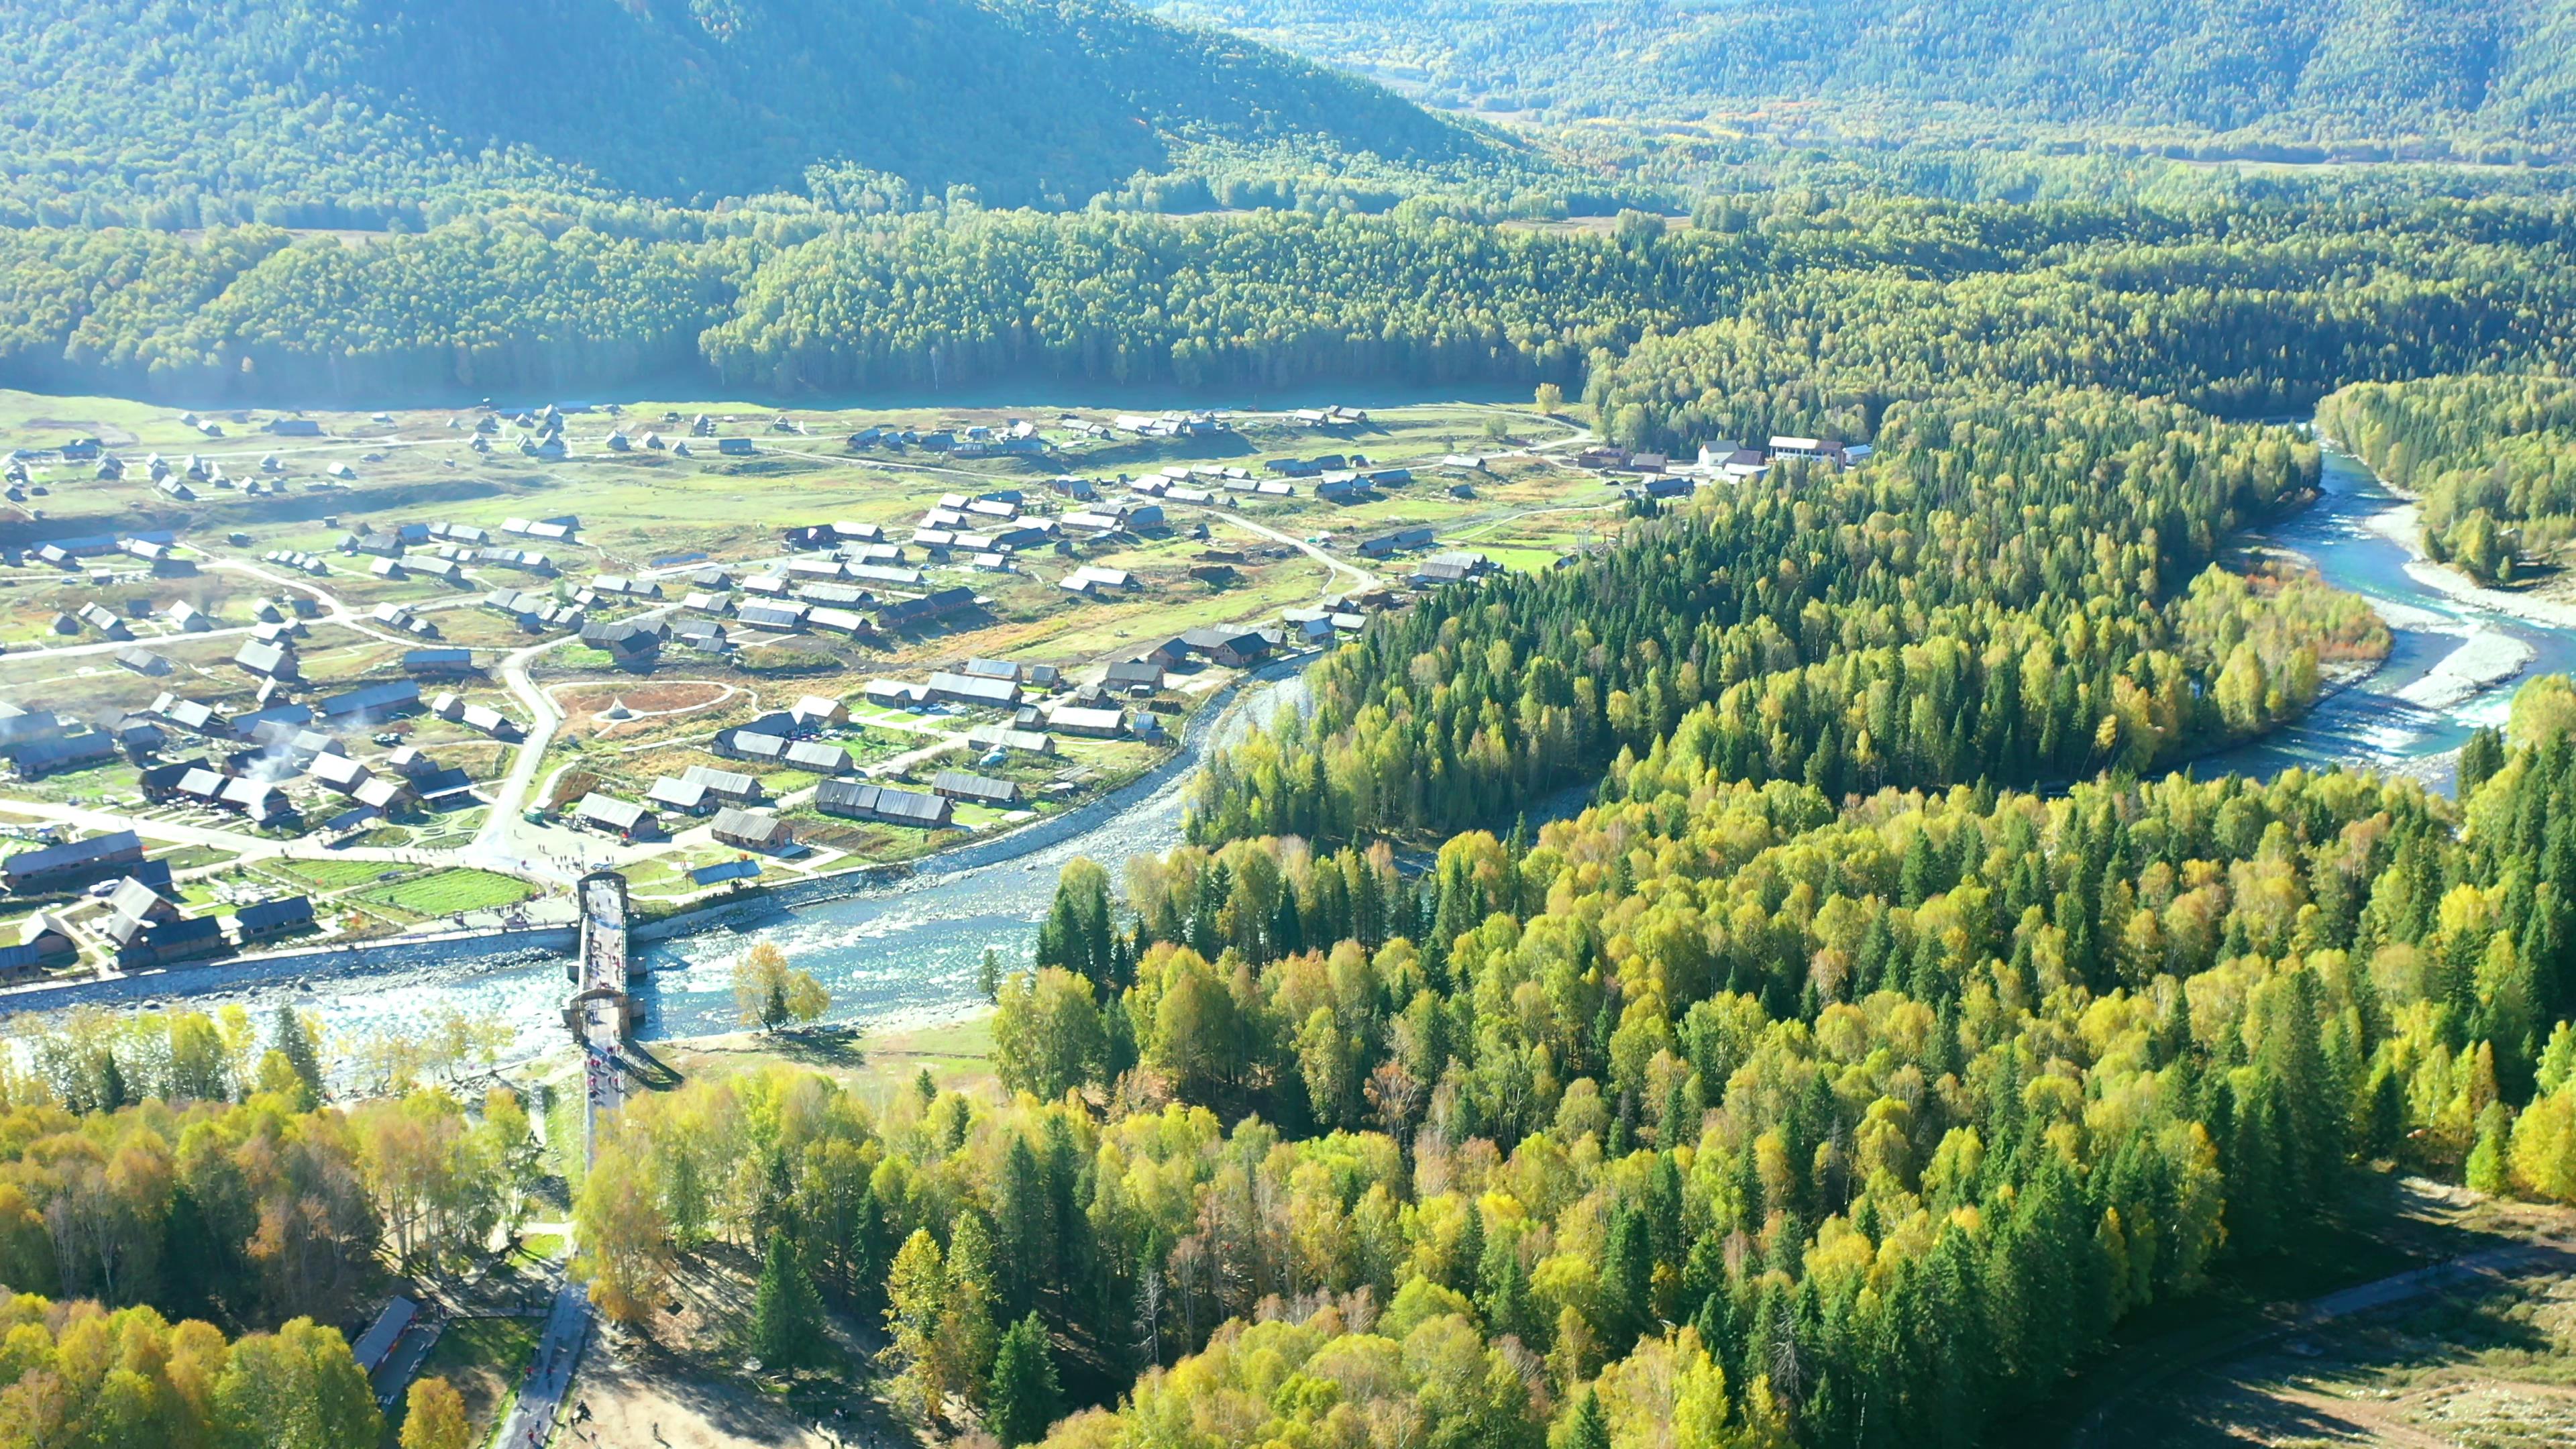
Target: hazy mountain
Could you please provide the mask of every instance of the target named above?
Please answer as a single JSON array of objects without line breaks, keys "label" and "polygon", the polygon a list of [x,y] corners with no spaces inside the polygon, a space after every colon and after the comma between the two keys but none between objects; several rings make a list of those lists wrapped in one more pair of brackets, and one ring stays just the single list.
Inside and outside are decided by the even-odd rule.
[{"label": "hazy mountain", "polygon": [[802,185],[815,165],[887,174],[933,192],[970,185],[987,201],[1071,203],[1209,147],[1224,155],[1368,153],[1411,165],[1473,164],[1492,144],[1370,83],[1245,40],[1160,20],[1112,0],[241,0],[16,0],[0,9],[0,64],[12,78],[0,110],[0,189],[22,221],[116,220],[152,207],[161,225],[194,223],[207,197],[243,203],[209,217],[323,224],[428,200],[430,219],[503,195],[568,195],[690,204]]},{"label": "hazy mountain", "polygon": [[1856,130],[1910,133],[1947,124],[2238,134],[2281,141],[2348,141],[2430,136],[2563,144],[2576,128],[2576,6],[2568,0],[1738,0],[1444,0],[1404,7],[1350,0],[1175,0],[1161,7],[1394,79],[1435,103],[1492,110],[1542,109],[1561,116],[1741,114],[1783,101],[1826,110]]}]

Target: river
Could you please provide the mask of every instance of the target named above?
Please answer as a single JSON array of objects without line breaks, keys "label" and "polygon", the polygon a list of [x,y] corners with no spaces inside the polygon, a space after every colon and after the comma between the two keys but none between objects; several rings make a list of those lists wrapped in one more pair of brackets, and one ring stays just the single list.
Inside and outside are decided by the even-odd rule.
[{"label": "river", "polygon": [[[2191,767],[2198,776],[2229,772],[2266,777],[2288,767],[2345,764],[2376,770],[2402,770],[2448,791],[2453,773],[2447,757],[2476,727],[2502,724],[2519,680],[2537,673],[2576,671],[2576,631],[2522,621],[2449,597],[2408,574],[2409,552],[2369,526],[2369,520],[2404,503],[2355,460],[2329,451],[2318,500],[2247,538],[2305,557],[2327,583],[2370,599],[2393,622],[2394,646],[2387,660],[2367,677],[2330,693],[2299,721],[2248,744],[2205,757]],[[2427,677],[2446,659],[2474,644],[2481,650],[2528,649],[2529,662],[2519,675],[2469,692],[2466,697],[2431,709],[2402,697],[2409,692],[2424,696]]]},{"label": "river", "polygon": [[[977,1005],[977,966],[988,947],[1013,968],[1025,964],[1062,863],[1084,854],[1109,865],[1177,844],[1187,780],[1208,748],[1238,734],[1250,721],[1301,699],[1301,681],[1276,669],[1244,688],[1163,767],[1039,838],[1004,838],[931,859],[911,880],[759,921],[746,931],[722,928],[641,948],[653,974],[639,1035],[650,1039],[734,1030],[732,965],[756,938],[774,939],[831,990],[833,1018],[889,1027],[952,1017]],[[2396,622],[2394,649],[2380,669],[2330,694],[2302,720],[2253,743],[2202,758],[2193,772],[2267,775],[2288,767],[2342,764],[2407,771],[2448,788],[2447,755],[2478,725],[2501,723],[2515,684],[2501,681],[2434,709],[2400,698],[2481,633],[2501,634],[2531,651],[2528,673],[2576,669],[2576,632],[2523,622],[2453,600],[2409,575],[2407,552],[2366,524],[2401,502],[2355,462],[2329,453],[2320,498],[2249,539],[2300,554],[2330,583],[2369,598]],[[341,1034],[410,1029],[441,1007],[497,1012],[520,1028],[522,1048],[533,1050],[560,1040],[559,1011],[567,988],[559,960],[500,966],[474,964],[308,982],[244,995],[255,1011],[293,1000]]]},{"label": "river", "polygon": [[[732,995],[733,964],[758,939],[774,940],[832,993],[831,1019],[895,1027],[953,1017],[979,1004],[978,967],[987,947],[998,951],[1009,970],[1025,967],[1063,864],[1085,855],[1116,869],[1131,855],[1167,850],[1181,841],[1181,815],[1188,783],[1209,749],[1238,738],[1252,723],[1303,703],[1301,660],[1261,671],[1237,690],[1212,719],[1192,728],[1173,757],[1144,777],[1079,808],[1051,830],[1048,823],[932,857],[909,879],[755,920],[745,930],[721,927],[637,948],[653,975],[636,993],[646,1013],[637,1034],[646,1040],[738,1030]],[[477,963],[308,981],[201,1000],[200,1006],[237,998],[262,1016],[283,1001],[318,1015],[335,1036],[410,1030],[441,1008],[497,1013],[519,1029],[520,1055],[561,1042],[560,1012],[569,988],[560,958],[501,965]]]}]

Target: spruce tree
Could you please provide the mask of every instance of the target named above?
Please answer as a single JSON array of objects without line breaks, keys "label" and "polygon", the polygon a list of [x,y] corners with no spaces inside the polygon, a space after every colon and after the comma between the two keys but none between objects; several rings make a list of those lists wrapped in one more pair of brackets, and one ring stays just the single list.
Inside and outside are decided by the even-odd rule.
[{"label": "spruce tree", "polygon": [[1610,1449],[1611,1442],[1607,1420],[1596,1389],[1587,1389],[1583,1399],[1578,1403],[1566,1435],[1564,1449]]},{"label": "spruce tree", "polygon": [[757,1287],[751,1333],[751,1349],[766,1368],[781,1371],[810,1365],[819,1359],[824,1345],[821,1305],[795,1240],[784,1232],[771,1234],[764,1268]]},{"label": "spruce tree", "polygon": [[1045,1327],[1033,1311],[1004,1332],[997,1347],[987,1397],[986,1425],[1006,1449],[1039,1441],[1062,1410],[1062,1395]]},{"label": "spruce tree", "polygon": [[317,1051],[303,1024],[290,1007],[281,1004],[274,1017],[272,1048],[282,1053],[315,1102],[322,1096],[323,1078]]},{"label": "spruce tree", "polygon": [[2462,747],[2457,766],[2457,798],[2464,803],[2490,778],[2501,769],[2506,759],[2501,735],[2490,726],[2474,730]]},{"label": "spruce tree", "polygon": [[1450,1257],[1446,1280],[1448,1286],[1462,1293],[1472,1294],[1480,1288],[1485,1246],[1481,1206],[1471,1198],[1467,1204],[1458,1241]]},{"label": "spruce tree", "polygon": [[1613,1356],[1624,1356],[1637,1338],[1650,1330],[1653,1320],[1651,1289],[1654,1262],[1649,1228],[1642,1213],[1624,1204],[1614,1210],[1601,1276],[1601,1287],[1604,1312],[1603,1342]]}]

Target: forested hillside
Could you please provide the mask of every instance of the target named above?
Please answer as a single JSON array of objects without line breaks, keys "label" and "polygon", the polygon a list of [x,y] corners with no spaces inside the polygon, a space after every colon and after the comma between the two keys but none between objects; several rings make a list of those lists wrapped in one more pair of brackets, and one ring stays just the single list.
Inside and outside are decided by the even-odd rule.
[{"label": "forested hillside", "polygon": [[1634,213],[1611,232],[1515,228],[1409,204],[1384,217],[1282,213],[1185,219],[954,209],[707,242],[655,241],[473,221],[360,243],[251,226],[189,238],[132,229],[0,231],[0,364],[21,385],[303,405],[322,399],[549,389],[584,394],[693,374],[724,388],[776,395],[1018,379],[1248,388],[1351,381],[1554,383],[1585,395],[1619,439],[1688,448],[1711,438],[1822,431],[1865,440],[1892,401],[1966,383],[2102,385],[2238,416],[2299,409],[2342,384],[2512,365],[2566,348],[2576,300],[2568,211],[2556,202],[2281,203],[2264,207],[1954,204],[1800,192],[1713,200],[1687,229]]},{"label": "forested hillside", "polygon": [[724,198],[787,190],[875,204],[964,186],[997,203],[1073,205],[1212,146],[1220,156],[1276,149],[1289,170],[1330,170],[1377,160],[1464,175],[1502,159],[1503,149],[1370,84],[1258,45],[1157,20],[1114,0],[441,0],[238,0],[220,7],[152,0],[20,0],[0,9],[0,63],[13,79],[0,115],[0,221],[178,226],[254,221],[326,227],[418,226],[521,200],[709,206]]},{"label": "forested hillside", "polygon": [[1983,129],[2071,128],[2181,142],[2231,135],[2243,150],[2317,142],[2343,154],[2370,155],[2366,142],[2456,138],[2468,154],[2562,153],[2576,140],[2576,14],[2552,0],[2294,0],[2274,5],[2238,0],[1903,0],[1787,0],[1739,6],[1672,0],[1441,0],[1416,8],[1327,0],[1165,0],[1163,12],[1220,25],[1407,84],[1437,104],[1502,111],[1537,110],[1565,120],[1599,115],[1764,117],[1782,127],[1801,123],[1778,103],[1822,108],[1832,127],[1856,136],[1949,134],[1964,140]]},{"label": "forested hillside", "polygon": [[1889,416],[1873,466],[1847,478],[1786,468],[1660,526],[1595,564],[1425,600],[1311,671],[1312,715],[1218,757],[1197,783],[1189,830],[1203,843],[1265,834],[1331,841],[1450,832],[1505,820],[1551,791],[1677,748],[1699,753],[1731,779],[1799,779],[1834,798],[1881,788],[2058,781],[2164,765],[2261,731],[2313,702],[2324,665],[2384,654],[2389,636],[2361,600],[2298,581],[2257,591],[2210,563],[2221,540],[2314,487],[2317,452],[2282,430],[2221,427],[2192,412],[2087,393],[1904,406]]},{"label": "forested hillside", "polygon": [[[2334,444],[2421,494],[2428,547],[2483,580],[2515,581],[2576,545],[2576,213],[2547,168],[2484,188],[2471,166],[2265,181],[2118,152],[2533,156],[2576,146],[2576,0],[1431,0],[1170,0],[1463,107],[1655,121],[1560,134],[1545,156],[1344,72],[1093,0],[19,0],[0,15],[0,382],[201,406],[545,397],[865,398],[1025,384],[1032,402],[1144,384],[1224,405],[1506,385],[1606,442],[1677,453],[1794,433],[1872,445],[1864,460],[1541,502],[1518,460],[1467,487],[1442,544],[1547,561],[1524,519],[1582,532],[1558,564],[1415,591],[1306,664],[1300,703],[1208,750],[1175,850],[1067,868],[1019,975],[987,954],[992,1077],[902,1080],[815,1035],[682,1056],[688,1076],[539,1143],[530,1112],[580,1101],[485,1085],[493,1053],[459,1015],[333,1044],[290,1010],[82,1012],[17,1029],[0,1078],[0,1445],[343,1449],[388,1437],[343,1335],[404,1282],[480,1271],[563,1162],[574,1274],[631,1345],[693,1335],[700,1359],[638,1360],[697,1409],[749,1399],[691,1374],[748,1374],[801,1425],[881,1397],[928,1442],[1013,1449],[1954,1449],[2003,1442],[2095,1355],[2179,1319],[2212,1288],[2269,1294],[2296,1248],[2342,1237],[2348,1188],[2396,1173],[2576,1204],[2576,682],[2545,675],[2457,754],[2457,794],[2347,769],[2198,779],[2392,652],[2382,613],[2251,534],[2314,499]],[[758,1287],[721,1317],[704,1289],[757,1258]],[[871,1377],[825,1314],[883,1332]],[[1271,619],[1267,591],[1192,616]]]},{"label": "forested hillside", "polygon": [[2484,754],[2463,812],[2412,785],[2345,774],[2078,786],[2066,794],[1875,791],[1836,802],[1808,784],[1738,780],[1702,735],[1615,771],[1595,808],[1525,839],[1462,834],[1417,878],[1385,853],[1262,837],[1130,863],[1122,905],[1092,862],[1068,868],[1032,974],[1003,985],[994,1038],[1009,1103],[923,1088],[873,1115],[828,1081],[784,1068],[645,1098],[626,1114],[584,1187],[578,1221],[600,1302],[627,1317],[664,1299],[673,1270],[708,1241],[795,1242],[819,1289],[886,1322],[900,1410],[934,1428],[982,1424],[1016,1444],[1077,1403],[1126,1403],[1057,1424],[1050,1443],[1081,1446],[1278,1442],[1757,1446],[1966,1445],[2046,1393],[2130,1313],[2185,1297],[2315,1226],[2356,1157],[2576,1199],[2576,1055],[2567,907],[2576,876],[2569,691],[2554,680],[2517,713],[2518,748]]},{"label": "forested hillside", "polygon": [[2485,581],[2510,582],[2535,564],[2553,564],[2576,531],[2576,386],[2557,374],[2486,377],[2438,377],[2397,384],[2361,384],[2337,393],[2319,406],[2319,425],[2395,485],[2421,493],[2421,532],[2429,553]]}]

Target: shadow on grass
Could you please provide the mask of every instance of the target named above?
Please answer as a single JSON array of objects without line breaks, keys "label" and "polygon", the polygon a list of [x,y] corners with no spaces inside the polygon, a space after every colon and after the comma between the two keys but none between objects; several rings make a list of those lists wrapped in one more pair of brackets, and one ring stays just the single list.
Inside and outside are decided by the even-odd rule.
[{"label": "shadow on grass", "polygon": [[765,1049],[788,1060],[804,1065],[857,1069],[865,1066],[869,1058],[860,1045],[861,1033],[857,1028],[844,1025],[824,1025],[769,1034],[759,1039]]},{"label": "shadow on grass", "polygon": [[2478,1226],[2457,1211],[2459,1204],[2397,1173],[2355,1168],[2335,1205],[2260,1256],[2232,1257],[2212,1266],[2210,1283],[2200,1294],[2163,1301],[2129,1315],[2079,1371],[2042,1402],[1992,1425],[1990,1443],[2107,1445],[2127,1442],[2117,1431],[2128,1413],[2113,1408],[2158,1385],[2243,1362],[2294,1323],[2297,1309],[2309,1300],[2420,1268],[2527,1244],[2528,1239]]},{"label": "shadow on grass", "polygon": [[630,1040],[623,1045],[620,1054],[630,1073],[640,1085],[654,1091],[669,1091],[679,1086],[684,1078],[679,1071],[655,1055],[645,1043]]},{"label": "shadow on grass", "polygon": [[[823,1367],[784,1375],[747,1371],[742,1344],[759,1258],[738,1244],[709,1243],[670,1276],[666,1300],[653,1306],[651,1331],[626,1334],[610,1359],[593,1359],[584,1372],[595,1390],[614,1391],[616,1379],[649,1385],[722,1434],[753,1443],[787,1442],[810,1425],[841,1444],[907,1444],[914,1434],[882,1401],[873,1341],[862,1317],[837,1304],[827,1304]],[[694,1319],[685,1330],[666,1316],[685,1312]]]}]

